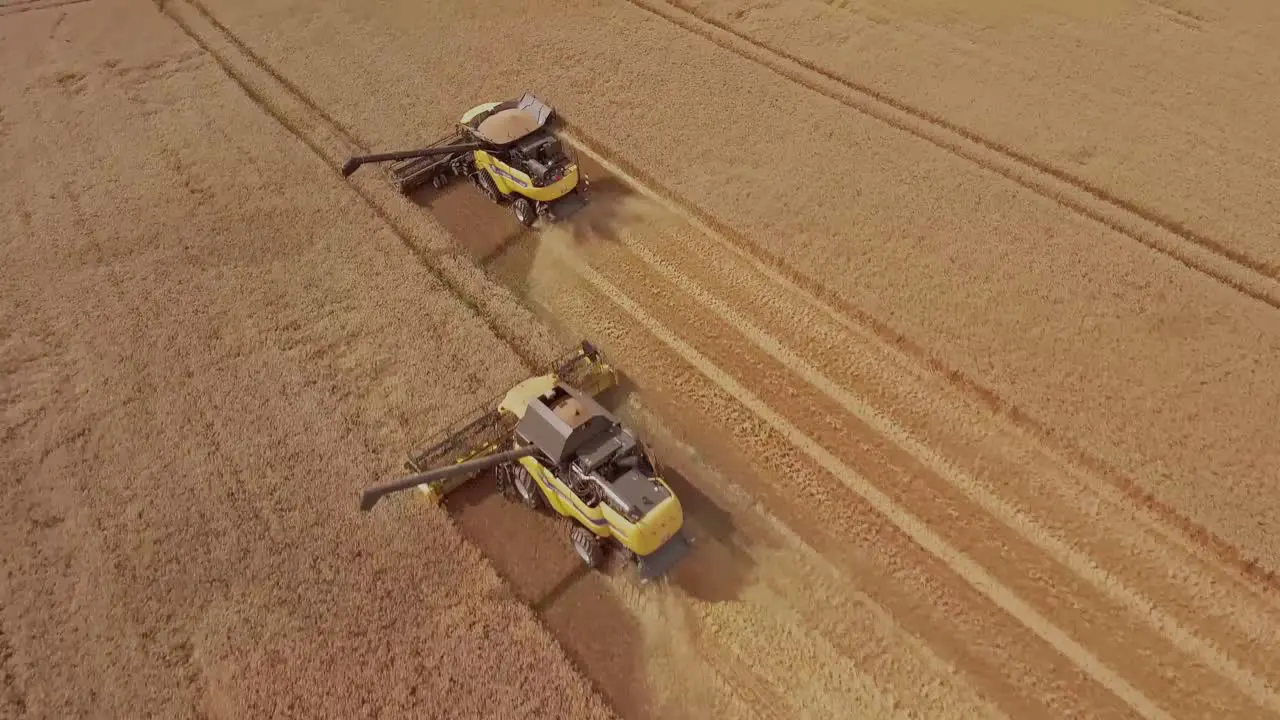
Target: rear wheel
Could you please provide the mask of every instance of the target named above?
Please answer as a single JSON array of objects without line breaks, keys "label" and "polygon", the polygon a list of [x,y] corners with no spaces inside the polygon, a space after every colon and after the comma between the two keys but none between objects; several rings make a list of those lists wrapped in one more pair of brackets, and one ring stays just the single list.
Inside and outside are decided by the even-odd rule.
[{"label": "rear wheel", "polygon": [[536,219],[536,211],[533,202],[524,197],[519,197],[513,203],[513,210],[519,222],[526,227],[531,227]]},{"label": "rear wheel", "polygon": [[575,524],[570,530],[570,538],[574,549],[587,567],[594,569],[599,567],[603,563],[604,551],[599,539],[588,529],[580,525]]}]

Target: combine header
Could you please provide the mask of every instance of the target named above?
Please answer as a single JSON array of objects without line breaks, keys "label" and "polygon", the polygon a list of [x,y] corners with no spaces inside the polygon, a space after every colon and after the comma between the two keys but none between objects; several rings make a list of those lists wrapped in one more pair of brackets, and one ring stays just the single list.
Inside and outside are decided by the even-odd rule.
[{"label": "combine header", "polygon": [[554,221],[566,217],[584,204],[588,179],[580,173],[576,153],[549,128],[554,110],[532,94],[526,93],[517,100],[485,103],[470,110],[462,116],[454,132],[423,148],[352,157],[342,167],[344,178],[366,163],[391,161],[390,180],[401,193],[407,194],[426,184],[441,188],[457,178],[466,177],[494,202],[510,206],[521,223],[530,227],[540,215]]},{"label": "combine header", "polygon": [[438,437],[433,447],[409,460],[407,466],[415,475],[363,491],[360,509],[368,511],[386,494],[417,487],[436,500],[489,469],[495,469],[496,485],[505,497],[536,510],[548,508],[571,521],[570,543],[588,567],[597,568],[603,563],[606,544],[617,544],[625,556],[636,563],[642,581],[664,575],[687,554],[692,544],[683,531],[683,509],[671,488],[660,477],[639,438],[594,398],[616,384],[616,376],[594,347],[585,341],[577,352],[558,362],[552,372],[525,380],[507,392],[495,406]]}]

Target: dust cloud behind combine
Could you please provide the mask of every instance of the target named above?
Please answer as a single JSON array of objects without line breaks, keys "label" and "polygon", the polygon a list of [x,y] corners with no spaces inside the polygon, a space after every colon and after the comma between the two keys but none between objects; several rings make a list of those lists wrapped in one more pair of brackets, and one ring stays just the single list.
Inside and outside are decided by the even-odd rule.
[{"label": "dust cloud behind combine", "polygon": [[[1280,109],[1268,76],[1280,59],[1262,40],[1280,19],[1267,3],[1131,2],[780,2],[684,1],[417,3],[88,0],[80,3],[11,3],[0,8],[0,153],[6,193],[3,352],[5,511],[0,654],[4,715],[320,716],[513,714],[646,717],[1280,717],[1276,418],[1280,416],[1280,273],[1274,255],[1276,159],[1265,129]],[[663,584],[639,587],[625,567],[587,573],[570,550],[565,524],[507,503],[478,481],[437,509],[405,497],[358,516],[354,491],[394,473],[416,440],[444,427],[582,337],[597,343],[626,376],[608,402],[643,432],[684,503],[697,551]],[[399,198],[373,169],[343,181],[334,170],[349,153],[434,141],[467,106],[532,90],[562,112],[592,182],[592,203],[565,223],[528,229],[466,185]],[[509,48],[559,48],[560,63],[517,63]]]}]

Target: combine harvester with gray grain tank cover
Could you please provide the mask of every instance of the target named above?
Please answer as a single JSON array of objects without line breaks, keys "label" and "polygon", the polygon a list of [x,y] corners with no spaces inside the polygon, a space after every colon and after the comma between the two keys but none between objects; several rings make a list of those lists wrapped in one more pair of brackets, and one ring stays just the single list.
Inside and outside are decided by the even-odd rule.
[{"label": "combine harvester with gray grain tank cover", "polygon": [[495,469],[497,486],[504,496],[536,510],[549,509],[572,521],[569,542],[588,567],[597,568],[603,563],[606,546],[617,546],[626,558],[636,563],[642,581],[664,576],[691,550],[691,541],[685,533],[682,505],[668,484],[659,476],[640,439],[593,397],[616,384],[616,377],[595,348],[585,341],[574,355],[559,362],[552,372],[525,380],[507,392],[496,406],[447,433],[430,449],[407,463],[414,475],[363,491],[360,507],[367,512],[386,494],[417,487],[437,501],[486,470]]},{"label": "combine harvester with gray grain tank cover", "polygon": [[441,189],[457,178],[466,177],[495,203],[511,207],[520,223],[530,227],[539,216],[555,221],[568,217],[584,205],[589,179],[580,172],[576,152],[550,128],[555,115],[552,108],[529,92],[518,99],[479,105],[464,113],[453,132],[420,149],[355,156],[347,160],[342,169],[343,176],[348,177],[364,164],[390,161],[389,173],[392,184],[402,193],[407,194],[426,184]]}]

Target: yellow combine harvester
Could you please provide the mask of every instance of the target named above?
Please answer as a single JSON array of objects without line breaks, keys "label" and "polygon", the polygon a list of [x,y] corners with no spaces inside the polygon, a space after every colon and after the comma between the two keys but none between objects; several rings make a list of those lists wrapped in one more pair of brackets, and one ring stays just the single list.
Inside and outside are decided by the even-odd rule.
[{"label": "yellow combine harvester", "polygon": [[614,371],[586,341],[577,352],[557,363],[553,372],[525,380],[507,392],[495,406],[446,435],[425,452],[409,460],[408,467],[418,474],[363,491],[360,509],[369,511],[384,494],[417,487],[436,500],[488,469],[495,468],[496,484],[505,497],[534,509],[548,508],[572,521],[570,543],[588,567],[597,568],[603,563],[606,544],[616,544],[636,565],[643,581],[664,575],[688,553],[692,543],[683,531],[683,511],[677,496],[660,476],[637,436],[594,398],[617,383]]},{"label": "yellow combine harvester", "polygon": [[454,132],[425,148],[351,157],[341,171],[346,178],[366,162],[396,161],[390,167],[391,181],[403,194],[429,183],[439,189],[458,177],[467,177],[490,199],[502,205],[510,205],[520,223],[530,227],[540,215],[556,221],[583,207],[588,180],[580,172],[575,152],[549,128],[555,111],[532,94],[526,93],[517,100],[487,103],[474,107],[462,116]]}]

